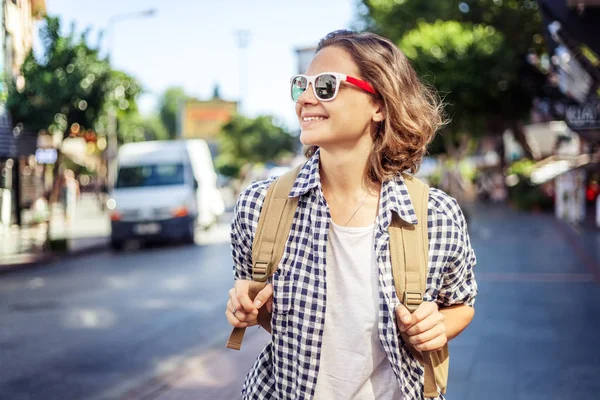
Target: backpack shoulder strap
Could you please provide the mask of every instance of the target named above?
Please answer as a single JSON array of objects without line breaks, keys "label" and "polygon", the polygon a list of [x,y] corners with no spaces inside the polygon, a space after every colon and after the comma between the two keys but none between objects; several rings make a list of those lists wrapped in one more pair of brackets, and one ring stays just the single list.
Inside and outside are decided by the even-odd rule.
[{"label": "backpack shoulder strap", "polygon": [[269,187],[260,215],[252,246],[252,255],[253,265],[252,276],[254,281],[265,282],[274,273],[283,254],[298,202],[298,197],[288,198],[289,194],[302,166],[302,164],[277,178]]},{"label": "backpack shoulder strap", "polygon": [[398,299],[413,313],[421,303],[425,289],[428,266],[428,221],[427,217],[428,207],[429,187],[416,178],[407,176],[404,180],[409,192],[410,198],[418,220],[417,226],[404,221],[397,215],[393,215],[392,223],[389,230],[390,236],[390,250],[394,282]]},{"label": "backpack shoulder strap", "polygon": [[[298,202],[298,197],[289,198],[289,194],[298,175],[303,165],[301,165],[282,175],[273,182],[267,190],[267,194],[263,203],[252,245],[252,277],[255,282],[266,282],[271,275],[275,272],[285,248]],[[234,328],[227,342],[227,347],[231,349],[240,350],[246,328]],[[270,318],[264,314],[263,308],[259,314],[259,321],[266,324],[270,324]],[[257,293],[250,293],[252,299]]]},{"label": "backpack shoulder strap", "polygon": [[[415,177],[406,177],[404,181],[408,190],[418,221],[418,225],[413,225],[401,220],[398,215],[394,215],[389,231],[390,235],[390,249],[393,278],[398,298],[412,314],[422,302],[426,287],[426,282],[428,271],[428,211],[429,187]],[[424,367],[424,398],[435,398],[439,396],[438,387],[442,394],[446,392],[449,364],[448,344],[439,350],[430,352],[419,352],[405,339],[405,344],[413,355]]]}]

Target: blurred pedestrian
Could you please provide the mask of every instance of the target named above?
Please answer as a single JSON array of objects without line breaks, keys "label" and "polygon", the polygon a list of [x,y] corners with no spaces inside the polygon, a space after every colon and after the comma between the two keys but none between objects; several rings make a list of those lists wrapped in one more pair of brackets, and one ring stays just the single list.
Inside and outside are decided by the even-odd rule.
[{"label": "blurred pedestrian", "polygon": [[[265,306],[271,313],[271,340],[259,356],[245,380],[242,391],[243,399],[275,398],[318,399],[398,399],[411,400],[423,398],[423,368],[407,350],[407,340],[419,351],[438,350],[458,334],[472,321],[477,287],[473,272],[475,261],[463,215],[456,201],[442,191],[431,188],[428,203],[428,221],[418,221],[405,184],[405,174],[417,171],[428,144],[443,121],[440,102],[434,92],[422,84],[404,54],[390,41],[375,34],[335,31],[322,39],[305,75],[294,76],[290,88],[301,127],[301,141],[306,147],[308,160],[300,170],[290,195],[300,197],[284,253],[275,273],[253,302],[248,295],[252,282],[252,242],[266,192],[273,179],[254,183],[240,193],[232,224],[232,244],[235,284],[229,293],[226,314],[228,321],[235,327],[256,326],[258,309]],[[429,267],[424,301],[412,315],[396,296],[390,265],[389,227],[393,212],[409,224],[428,224],[429,242]],[[406,251],[420,252],[416,247]]]},{"label": "blurred pedestrian", "polygon": [[76,206],[80,196],[80,187],[73,171],[67,168],[63,173],[63,178],[62,176],[60,194],[63,205],[65,220],[68,226],[72,223],[75,215]]}]

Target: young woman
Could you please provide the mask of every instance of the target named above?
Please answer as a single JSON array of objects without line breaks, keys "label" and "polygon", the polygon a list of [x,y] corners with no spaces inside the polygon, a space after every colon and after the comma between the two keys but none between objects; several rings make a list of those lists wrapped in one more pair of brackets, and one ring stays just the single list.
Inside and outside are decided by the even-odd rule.
[{"label": "young woman", "polygon": [[[322,39],[305,75],[295,76],[291,82],[291,94],[301,126],[301,142],[308,147],[308,160],[299,173],[290,195],[299,197],[299,203],[283,257],[269,284],[252,301],[248,295],[252,268],[251,246],[265,194],[273,179],[252,184],[239,196],[232,225],[232,240],[235,280],[226,309],[227,320],[235,327],[256,326],[259,307],[267,307],[272,313],[272,339],[259,356],[246,379],[242,391],[243,399],[398,399],[411,400],[423,398],[423,369],[407,350],[401,331],[419,351],[440,349],[472,321],[477,287],[474,277],[475,256],[471,247],[463,214],[455,200],[439,190],[431,188],[428,206],[428,221],[418,221],[404,182],[403,173],[416,173],[429,142],[443,122],[440,104],[435,95],[421,83],[406,57],[392,42],[375,34],[335,31]],[[428,223],[429,243],[429,271],[424,301],[412,315],[397,299],[391,274],[388,230],[393,212],[410,224]]]}]

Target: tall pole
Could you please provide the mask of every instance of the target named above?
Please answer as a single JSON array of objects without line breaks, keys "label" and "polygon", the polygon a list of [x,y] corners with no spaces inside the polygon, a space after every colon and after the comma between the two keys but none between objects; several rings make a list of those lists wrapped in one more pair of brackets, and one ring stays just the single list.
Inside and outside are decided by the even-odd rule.
[{"label": "tall pole", "polygon": [[[106,154],[107,180],[108,188],[113,188],[116,177],[116,158],[118,146],[117,123],[117,110],[111,100],[108,111],[107,120],[107,145]],[[116,23],[128,20],[152,17],[157,13],[158,9],[150,9],[146,10],[116,14],[109,18],[106,30],[108,33],[108,55],[113,56],[114,34],[114,26]]]},{"label": "tall pole", "polygon": [[239,90],[238,113],[242,114],[246,111],[246,107],[248,82],[248,57],[247,50],[250,33],[248,30],[236,30],[237,42],[237,46],[239,50]]}]

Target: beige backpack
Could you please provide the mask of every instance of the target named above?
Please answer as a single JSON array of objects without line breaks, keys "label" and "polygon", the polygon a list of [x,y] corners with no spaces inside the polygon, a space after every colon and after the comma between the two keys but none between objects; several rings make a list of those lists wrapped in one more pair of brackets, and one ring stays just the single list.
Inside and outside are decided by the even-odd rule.
[{"label": "beige backpack", "polygon": [[[408,176],[405,180],[419,223],[415,225],[407,223],[394,214],[392,222],[389,228],[392,271],[398,299],[413,313],[422,302],[428,270],[428,209],[429,187],[416,178]],[[288,197],[302,165],[283,175],[271,184],[267,193],[260,216],[252,247],[253,271],[253,281],[266,283],[267,279],[274,273],[283,254],[299,199]],[[438,389],[445,394],[447,385],[449,361],[448,344],[442,349],[431,352],[420,352],[410,345],[404,333],[402,333],[406,345],[414,356],[424,366],[424,397],[434,398],[439,396]],[[234,328],[227,343],[228,348],[240,350],[245,328]],[[265,306],[259,310],[258,321],[261,326],[270,331],[270,317]],[[254,289],[250,296],[252,300],[264,285]]]}]

